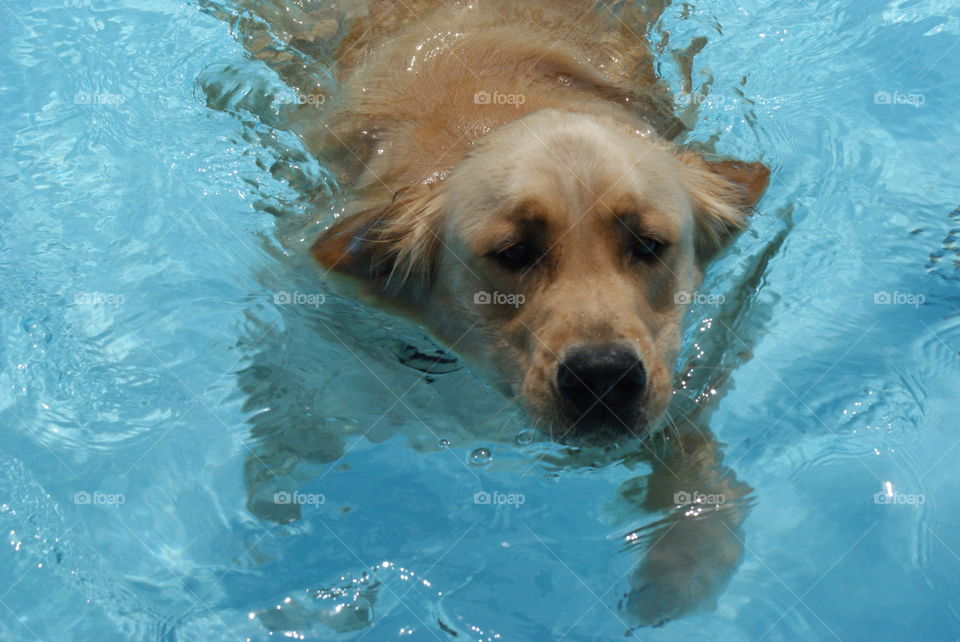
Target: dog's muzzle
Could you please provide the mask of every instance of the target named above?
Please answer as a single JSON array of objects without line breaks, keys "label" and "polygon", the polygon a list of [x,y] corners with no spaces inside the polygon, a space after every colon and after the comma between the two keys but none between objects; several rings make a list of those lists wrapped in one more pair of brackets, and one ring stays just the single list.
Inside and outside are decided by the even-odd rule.
[{"label": "dog's muzzle", "polygon": [[616,343],[580,345],[568,350],[556,370],[556,389],[566,412],[571,418],[577,433],[600,427],[626,432],[633,431],[642,398],[647,388],[646,370],[640,357],[630,345]]}]

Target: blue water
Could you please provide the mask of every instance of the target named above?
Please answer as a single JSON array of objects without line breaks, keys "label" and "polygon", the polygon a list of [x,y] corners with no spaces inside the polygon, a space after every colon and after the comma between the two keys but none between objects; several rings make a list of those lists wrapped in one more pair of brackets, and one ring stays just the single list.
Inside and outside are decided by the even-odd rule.
[{"label": "blue water", "polygon": [[[329,177],[278,124],[283,113],[262,96],[284,91],[274,73],[246,58],[233,26],[194,4],[170,1],[0,4],[0,351],[0,640],[191,640],[342,639],[613,640],[629,630],[617,608],[635,554],[622,546],[622,535],[646,522],[617,505],[617,488],[644,470],[562,466],[557,448],[525,437],[523,420],[466,368],[427,378],[397,358],[407,346],[435,349],[418,330],[330,290],[302,258],[313,212],[336,208]],[[763,159],[776,170],[751,228],[712,268],[702,291],[725,295],[726,304],[693,306],[678,380],[712,409],[711,426],[726,446],[726,464],[755,489],[743,564],[714,611],[631,633],[642,640],[954,640],[960,637],[960,385],[960,111],[960,2],[943,0],[780,2],[705,0],[670,7],[653,33],[663,75],[701,109],[693,140],[712,138],[725,154]],[[265,477],[297,496],[301,511],[256,499]],[[708,43],[695,57],[689,87],[674,54],[702,36]],[[520,506],[474,504],[479,491],[524,497]],[[696,361],[709,364],[717,376],[686,376]],[[282,293],[302,295],[305,305],[286,305]]]}]

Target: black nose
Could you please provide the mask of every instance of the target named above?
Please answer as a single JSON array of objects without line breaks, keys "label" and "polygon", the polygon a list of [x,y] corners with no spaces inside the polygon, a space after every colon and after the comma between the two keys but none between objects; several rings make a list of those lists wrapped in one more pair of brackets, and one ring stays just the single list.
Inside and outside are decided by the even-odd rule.
[{"label": "black nose", "polygon": [[632,406],[641,395],[646,387],[646,374],[641,360],[634,350],[621,344],[607,344],[594,346],[581,346],[569,351],[559,366],[557,373],[557,386],[563,398],[570,403],[581,413],[611,413],[619,415]]}]

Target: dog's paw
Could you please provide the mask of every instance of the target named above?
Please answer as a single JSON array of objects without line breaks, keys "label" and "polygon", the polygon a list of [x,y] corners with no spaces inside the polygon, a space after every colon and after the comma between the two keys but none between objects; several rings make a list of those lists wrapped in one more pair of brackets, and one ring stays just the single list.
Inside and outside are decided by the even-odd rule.
[{"label": "dog's paw", "polygon": [[725,589],[742,558],[743,546],[739,536],[719,521],[719,517],[700,518],[695,519],[683,518],[659,527],[645,539],[650,543],[646,553],[634,572],[622,608],[631,620],[640,626],[660,626],[673,619],[715,610],[717,596]]}]

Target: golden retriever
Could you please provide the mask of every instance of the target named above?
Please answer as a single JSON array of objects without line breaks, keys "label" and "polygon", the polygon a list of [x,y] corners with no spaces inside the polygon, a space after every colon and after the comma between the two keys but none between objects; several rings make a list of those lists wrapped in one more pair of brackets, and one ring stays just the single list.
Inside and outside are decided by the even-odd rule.
[{"label": "golden retriever", "polygon": [[361,280],[368,292],[417,319],[521,403],[544,430],[560,440],[606,441],[656,432],[669,403],[685,296],[697,288],[705,264],[743,222],[767,185],[768,172],[762,164],[707,160],[691,152],[679,152],[666,141],[682,132],[667,92],[654,75],[645,42],[583,3],[487,0],[473,3],[377,2],[367,16],[354,21],[337,56],[345,92],[322,127],[310,138],[314,149],[337,166],[356,197],[349,212],[316,241],[312,253],[326,269]]},{"label": "golden retriever", "polygon": [[[560,442],[633,445],[647,455],[653,468],[641,495],[623,488],[620,495],[635,506],[672,515],[654,525],[645,554],[632,576],[623,610],[638,624],[656,624],[709,607],[731,577],[743,552],[740,530],[749,488],[720,465],[713,437],[695,427],[652,443],[665,421],[684,310],[709,261],[742,225],[768,185],[769,171],[762,164],[707,157],[674,144],[686,127],[674,115],[674,101],[655,73],[648,43],[607,7],[573,0],[373,0],[368,4],[342,0],[336,14],[296,19],[278,2],[249,4],[249,9],[292,41],[337,40],[338,95],[326,101],[321,118],[314,109],[295,110],[290,126],[336,174],[352,198],[346,213],[316,239],[311,252],[328,274],[344,276],[385,307],[417,320],[489,378],[505,395],[517,399],[541,430]],[[300,90],[287,55],[248,37],[247,48]],[[708,506],[677,500],[682,493],[725,499]],[[653,23],[663,6],[649,2],[641,18]]]}]

